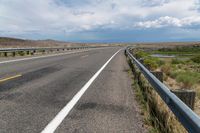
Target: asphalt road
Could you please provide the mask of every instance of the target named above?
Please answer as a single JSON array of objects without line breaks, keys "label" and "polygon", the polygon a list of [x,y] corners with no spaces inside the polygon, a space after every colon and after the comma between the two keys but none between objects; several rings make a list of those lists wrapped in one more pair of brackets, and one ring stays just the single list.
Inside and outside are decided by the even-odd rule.
[{"label": "asphalt road", "polygon": [[[62,110],[93,76],[120,48],[112,48],[100,49],[70,54],[41,58],[5,63],[0,64],[0,133],[38,133],[44,130],[51,121],[54,120],[58,113]],[[135,133],[141,133],[146,132],[141,117],[138,112],[138,106],[134,98],[134,93],[131,87],[131,80],[127,73],[128,67],[122,50],[108,63],[108,64],[91,84],[72,109],[55,130],[58,133],[77,133],[81,132],[86,133],[94,133],[92,132],[103,133],[113,132],[122,133],[126,132]]]}]

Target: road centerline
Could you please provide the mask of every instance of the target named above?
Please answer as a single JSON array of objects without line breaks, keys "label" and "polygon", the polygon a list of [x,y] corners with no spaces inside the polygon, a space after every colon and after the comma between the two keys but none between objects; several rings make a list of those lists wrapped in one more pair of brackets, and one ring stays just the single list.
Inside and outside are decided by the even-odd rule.
[{"label": "road centerline", "polygon": [[6,78],[2,79],[0,79],[0,83],[3,82],[13,79],[23,76],[20,74]]},{"label": "road centerline", "polygon": [[71,100],[71,101],[66,104],[66,105],[54,118],[44,129],[41,133],[54,133],[57,128],[62,122],[69,113],[73,108],[82,96],[94,81],[104,69],[109,63],[121,50],[119,50],[113,55],[112,55],[110,59],[97,71],[85,85],[81,88]]}]

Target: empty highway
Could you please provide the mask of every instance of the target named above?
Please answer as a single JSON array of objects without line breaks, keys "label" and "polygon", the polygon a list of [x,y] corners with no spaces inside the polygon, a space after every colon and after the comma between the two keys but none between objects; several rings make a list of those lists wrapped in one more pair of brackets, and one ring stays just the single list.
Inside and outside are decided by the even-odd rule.
[{"label": "empty highway", "polygon": [[134,98],[134,92],[131,86],[131,79],[127,72],[129,68],[124,55],[124,50],[119,47],[115,47],[111,48],[96,49],[80,52],[76,52],[69,54],[63,54],[50,56],[25,59],[18,59],[10,61],[5,60],[0,61],[0,133],[49,133],[53,132],[60,133],[109,133],[141,133],[146,132],[142,119],[139,113],[138,105]]}]

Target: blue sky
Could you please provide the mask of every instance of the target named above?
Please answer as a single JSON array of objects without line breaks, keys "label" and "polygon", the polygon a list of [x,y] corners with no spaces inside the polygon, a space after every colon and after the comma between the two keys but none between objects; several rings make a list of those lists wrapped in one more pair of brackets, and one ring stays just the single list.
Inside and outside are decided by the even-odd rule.
[{"label": "blue sky", "polygon": [[200,41],[200,0],[0,0],[0,36],[13,37],[28,39],[53,39],[74,42],[151,42],[174,41]]}]

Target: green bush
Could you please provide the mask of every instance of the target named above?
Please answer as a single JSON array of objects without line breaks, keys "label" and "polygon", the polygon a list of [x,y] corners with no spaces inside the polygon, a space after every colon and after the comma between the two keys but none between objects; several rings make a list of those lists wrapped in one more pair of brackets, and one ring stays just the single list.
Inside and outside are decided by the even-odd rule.
[{"label": "green bush", "polygon": [[200,63],[200,55],[194,57],[192,57],[191,60],[196,63]]},{"label": "green bush", "polygon": [[158,59],[157,62],[159,66],[165,65],[165,61]]},{"label": "green bush", "polygon": [[144,62],[145,65],[150,67],[150,69],[154,70],[155,69],[159,66],[153,61],[149,59],[145,59]]},{"label": "green bush", "polygon": [[149,57],[145,59],[144,58],[144,63],[145,65],[150,67],[151,70],[154,70],[158,68],[159,64],[158,62],[160,61],[156,58],[150,57]]},{"label": "green bush", "polygon": [[170,71],[169,74],[169,76],[175,79],[177,77],[178,73],[179,72]]},{"label": "green bush", "polygon": [[184,62],[176,58],[173,58],[171,62],[171,64],[182,64]]},{"label": "green bush", "polygon": [[186,89],[191,87],[195,84],[200,83],[200,74],[198,73],[187,71],[180,71],[178,72],[171,72],[170,76],[173,78],[175,78],[178,82],[182,82],[184,86],[185,88],[186,86]]},{"label": "green bush", "polygon": [[154,70],[158,68],[158,66],[161,66],[165,64],[165,62],[156,57],[151,57],[150,54],[141,50],[139,50],[133,53],[135,53],[135,56],[137,59],[142,58],[144,59],[144,65],[147,66],[152,70]]},{"label": "green bush", "polygon": [[148,57],[150,55],[148,53],[141,51],[139,51],[135,53],[135,57],[137,58],[141,58]]}]

